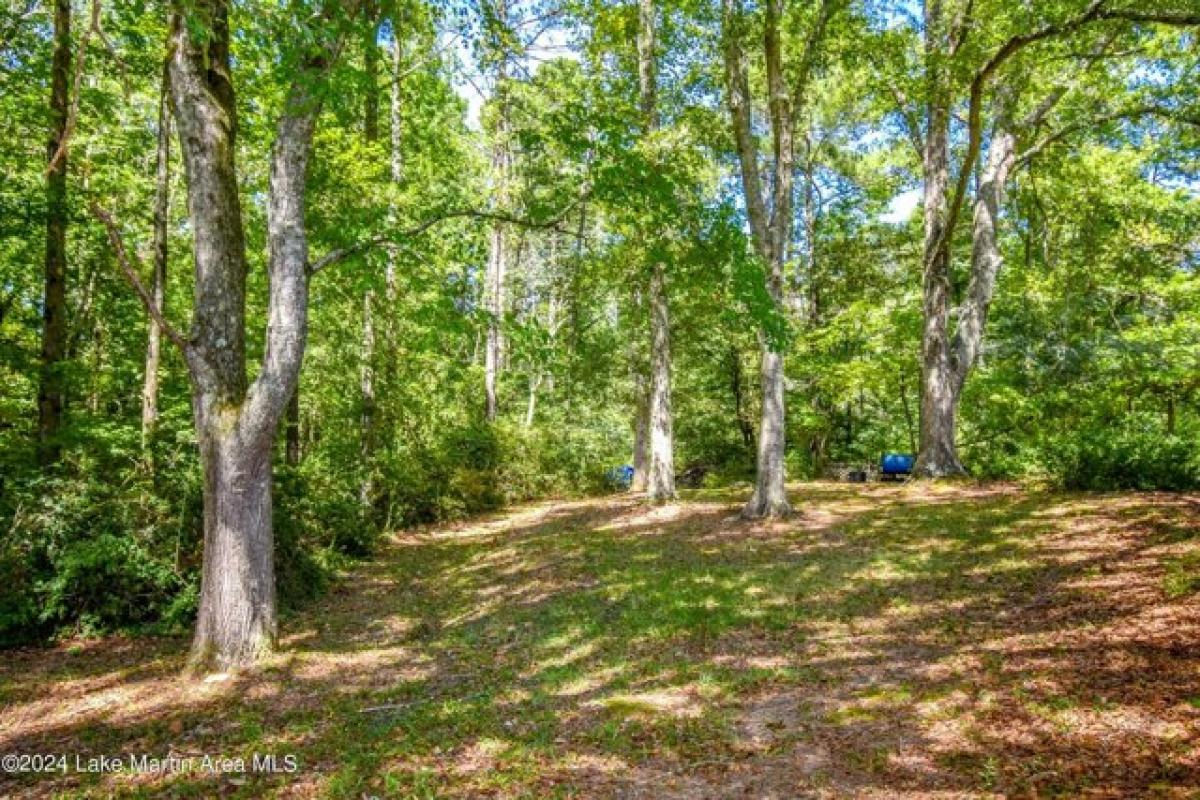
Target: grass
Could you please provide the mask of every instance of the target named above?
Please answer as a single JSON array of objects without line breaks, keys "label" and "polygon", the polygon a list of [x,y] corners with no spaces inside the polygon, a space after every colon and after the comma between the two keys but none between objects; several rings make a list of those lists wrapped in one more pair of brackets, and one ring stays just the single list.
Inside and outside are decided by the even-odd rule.
[{"label": "grass", "polygon": [[819,483],[792,488],[801,516],[778,524],[732,520],[741,492],[696,492],[674,507],[647,508],[626,497],[534,505],[485,520],[395,535],[378,557],[343,580],[329,597],[285,623],[281,652],[258,674],[202,683],[178,679],[187,642],[170,639],[103,640],[12,654],[0,669],[0,752],[219,757],[295,756],[296,772],[178,770],[159,773],[0,775],[0,796],[259,797],[696,797],[1136,796],[1192,797],[1200,775],[1196,678],[1200,671],[1200,624],[1195,566],[1200,558],[1200,498],[1181,494],[1062,495],[1027,493],[1010,486],[854,486]]}]

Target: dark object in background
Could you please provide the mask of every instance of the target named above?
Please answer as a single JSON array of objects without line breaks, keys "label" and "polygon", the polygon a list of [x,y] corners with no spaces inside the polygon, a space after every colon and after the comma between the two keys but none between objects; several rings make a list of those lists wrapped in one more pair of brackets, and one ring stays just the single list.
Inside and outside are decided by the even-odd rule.
[{"label": "dark object in background", "polygon": [[881,457],[880,466],[880,480],[898,480],[905,476],[911,475],[916,457],[912,454],[886,453]]},{"label": "dark object in background", "polygon": [[709,467],[701,463],[693,463],[684,470],[676,475],[676,483],[680,486],[688,488],[699,488],[702,484],[705,477],[709,471]]},{"label": "dark object in background", "polygon": [[860,469],[856,470],[852,470],[847,473],[847,480],[852,483],[863,483],[867,482],[867,471]]}]

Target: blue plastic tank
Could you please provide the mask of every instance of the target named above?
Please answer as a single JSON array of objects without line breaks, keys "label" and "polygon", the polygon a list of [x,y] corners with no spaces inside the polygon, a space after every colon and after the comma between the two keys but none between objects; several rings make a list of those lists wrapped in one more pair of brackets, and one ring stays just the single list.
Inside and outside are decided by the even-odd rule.
[{"label": "blue plastic tank", "polygon": [[906,475],[911,474],[915,460],[915,456],[911,454],[893,453],[886,453],[881,457],[880,468],[881,475]]}]

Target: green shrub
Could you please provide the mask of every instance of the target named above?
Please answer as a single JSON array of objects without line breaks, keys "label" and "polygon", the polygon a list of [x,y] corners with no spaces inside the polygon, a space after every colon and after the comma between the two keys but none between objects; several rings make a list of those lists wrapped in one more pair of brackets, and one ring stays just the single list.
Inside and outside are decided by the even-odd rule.
[{"label": "green shrub", "polygon": [[49,578],[36,587],[35,592],[42,597],[41,620],[54,623],[74,623],[82,633],[90,634],[141,623],[158,621],[172,604],[185,581],[175,570],[169,560],[154,557],[133,536],[103,533],[93,538],[78,539],[68,543],[54,554]]},{"label": "green shrub", "polygon": [[1119,428],[1082,430],[1054,441],[1047,451],[1047,468],[1065,488],[1084,490],[1119,490],[1123,489],[1183,491],[1200,487],[1200,443],[1193,437],[1166,435],[1155,421],[1133,418]]}]

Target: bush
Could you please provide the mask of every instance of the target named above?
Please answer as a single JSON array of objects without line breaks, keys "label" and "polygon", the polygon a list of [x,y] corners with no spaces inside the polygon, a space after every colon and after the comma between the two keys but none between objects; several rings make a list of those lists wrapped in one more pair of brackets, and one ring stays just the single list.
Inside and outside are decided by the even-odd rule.
[{"label": "bush", "polygon": [[[60,631],[92,633],[141,626],[173,627],[189,622],[195,606],[186,596],[195,592],[200,540],[200,502],[198,481],[186,470],[154,482],[141,468],[131,467],[121,474],[89,463],[79,474],[24,477],[6,487],[3,512],[9,530],[0,545],[0,643],[24,642]],[[95,480],[94,474],[106,474],[106,480]]]},{"label": "bush", "polygon": [[40,615],[42,621],[54,623],[72,622],[82,633],[91,634],[126,626],[158,621],[164,617],[187,580],[176,572],[170,561],[152,556],[135,537],[103,532],[94,538],[80,539],[68,543],[54,555],[49,576],[34,591],[44,599]]},{"label": "bush", "polygon": [[1151,420],[1139,420],[1135,418],[1118,428],[1085,430],[1053,442],[1047,452],[1047,468],[1064,488],[1083,490],[1119,490],[1126,489],[1183,491],[1200,487],[1200,443],[1193,437],[1167,435]]}]

